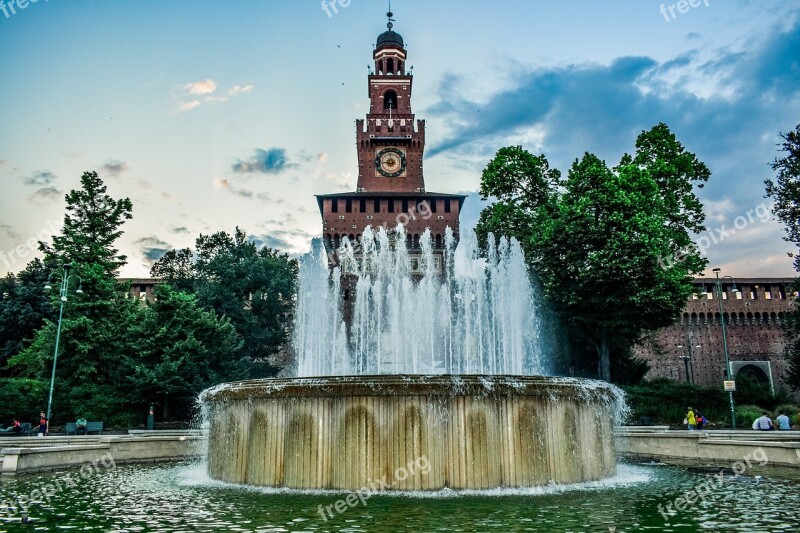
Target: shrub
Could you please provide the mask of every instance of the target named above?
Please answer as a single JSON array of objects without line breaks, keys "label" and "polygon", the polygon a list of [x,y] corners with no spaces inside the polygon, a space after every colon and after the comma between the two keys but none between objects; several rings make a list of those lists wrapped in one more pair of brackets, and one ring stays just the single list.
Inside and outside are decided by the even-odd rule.
[{"label": "shrub", "polygon": [[755,405],[742,405],[736,407],[735,412],[736,412],[737,426],[738,428],[747,429],[751,428],[754,421],[761,416],[765,409]]},{"label": "shrub", "polygon": [[779,411],[783,411],[790,419],[797,416],[800,411],[800,407],[793,404],[787,404],[783,404],[779,405],[775,408],[775,413],[776,417]]},{"label": "shrub", "polygon": [[[636,385],[622,387],[626,393],[631,411],[630,423],[637,423],[641,417],[649,417],[653,423],[675,425],[681,425],[686,413],[687,406],[691,406],[702,413],[715,427],[730,427],[730,412],[729,395],[719,386],[707,387],[661,378],[650,381],[644,381]],[[745,376],[740,376],[737,380],[737,390],[734,395],[738,428],[749,428],[754,420],[765,410],[771,411],[777,407],[789,409],[789,402],[785,393],[781,392],[773,396],[765,386],[754,382]],[[798,409],[791,405],[791,412],[795,413]],[[751,418],[752,412],[758,413]]]}]

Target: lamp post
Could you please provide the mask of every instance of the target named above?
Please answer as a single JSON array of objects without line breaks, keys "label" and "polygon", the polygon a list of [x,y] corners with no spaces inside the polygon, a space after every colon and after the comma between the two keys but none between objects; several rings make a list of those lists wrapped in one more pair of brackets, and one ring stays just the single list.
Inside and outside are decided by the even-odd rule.
[{"label": "lamp post", "polygon": [[[685,365],[686,378],[687,382],[694,384],[692,353],[693,348],[700,348],[702,345],[693,345],[691,330],[687,334],[687,342],[686,346],[687,350],[687,355],[679,356],[679,359],[683,360]],[[676,348],[681,348],[684,346],[679,344]]]},{"label": "lamp post", "polygon": [[[722,297],[721,279],[730,278],[733,283],[732,293],[737,293],[738,291],[735,286],[735,280],[730,276],[724,276],[720,278],[720,268],[714,268],[713,271],[716,275],[716,284],[717,296],[719,303],[719,307],[722,330],[723,346],[726,368],[726,373],[728,381],[732,380],[728,346],[727,339],[726,325],[724,315]],[[729,394],[732,428],[736,429],[736,424],[733,391],[728,390]]]},{"label": "lamp post", "polygon": [[79,276],[69,273],[72,266],[69,262],[62,266],[62,273],[54,272],[48,277],[48,281],[45,285],[44,290],[49,292],[53,288],[50,282],[54,279],[60,280],[60,284],[59,295],[60,305],[56,339],[55,344],[54,355],[46,417],[48,421],[48,427],[50,422],[52,402],[57,361],[58,356],[64,304],[67,300],[67,294],[70,281],[77,277],[78,283],[78,287],[75,294],[83,294],[82,285],[82,280]]}]

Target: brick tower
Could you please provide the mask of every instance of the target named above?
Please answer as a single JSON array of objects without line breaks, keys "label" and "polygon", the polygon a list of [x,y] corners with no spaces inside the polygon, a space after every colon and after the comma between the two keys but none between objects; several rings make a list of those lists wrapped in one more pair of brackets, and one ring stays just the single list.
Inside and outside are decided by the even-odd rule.
[{"label": "brick tower", "polygon": [[356,142],[358,162],[358,179],[356,192],[316,195],[323,222],[323,235],[326,248],[330,252],[337,249],[343,236],[355,241],[366,226],[394,228],[401,222],[407,230],[407,246],[411,252],[419,248],[419,240],[426,228],[430,228],[435,250],[442,250],[445,230],[449,226],[458,237],[459,214],[466,196],[451,194],[426,192],[423,170],[423,157],[425,142],[425,120],[415,120],[411,104],[413,78],[412,69],[407,69],[407,54],[402,36],[393,31],[392,15],[389,11],[388,30],[379,35],[373,54],[375,70],[368,75],[369,112],[364,119],[356,120]]}]

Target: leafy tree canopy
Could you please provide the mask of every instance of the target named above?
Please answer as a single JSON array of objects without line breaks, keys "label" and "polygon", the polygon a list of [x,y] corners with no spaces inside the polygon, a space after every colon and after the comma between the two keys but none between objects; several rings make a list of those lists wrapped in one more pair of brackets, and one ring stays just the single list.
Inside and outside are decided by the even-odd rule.
[{"label": "leafy tree canopy", "polygon": [[[611,377],[610,360],[626,360],[624,355],[643,333],[672,324],[693,290],[691,276],[702,271],[706,263],[693,245],[691,234],[704,230],[702,205],[692,189],[708,180],[710,174],[706,166],[680,144],[665,124],[660,124],[638,136],[635,155],[625,154],[613,169],[589,152],[573,163],[566,179],[550,168],[544,156],[532,156],[519,147],[502,149],[484,171],[481,193],[499,200],[482,212],[478,227],[479,238],[491,232],[515,237],[523,244],[528,260],[540,279],[546,295],[570,328],[570,333],[580,335],[597,353],[598,375],[607,380]],[[621,353],[611,358],[611,347]]]}]

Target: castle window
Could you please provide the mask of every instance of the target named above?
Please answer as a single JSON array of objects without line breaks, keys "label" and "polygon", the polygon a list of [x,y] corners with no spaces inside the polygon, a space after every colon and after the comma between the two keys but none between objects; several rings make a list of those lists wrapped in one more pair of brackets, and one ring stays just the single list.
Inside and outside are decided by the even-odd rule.
[{"label": "castle window", "polygon": [[765,288],[765,298],[766,300],[770,300],[772,299],[771,288],[769,286]]},{"label": "castle window", "polygon": [[345,209],[348,213],[352,212],[352,199],[348,198],[346,200],[346,209]]},{"label": "castle window", "polygon": [[407,199],[403,199],[402,202],[402,212],[407,213],[408,211],[408,201]]},{"label": "castle window", "polygon": [[389,58],[387,61],[387,74],[395,72],[394,71],[394,60],[393,58]]},{"label": "castle window", "polygon": [[360,199],[359,211],[362,213],[365,213],[366,211],[366,200],[367,199],[364,198]]},{"label": "castle window", "polygon": [[388,202],[388,212],[390,213],[394,213],[394,199],[389,199]]},{"label": "castle window", "polygon": [[384,109],[397,109],[397,94],[392,90],[388,90],[384,95],[384,100],[383,105]]},{"label": "castle window", "polygon": [[437,199],[433,199],[430,203],[431,212],[434,213],[438,212],[437,211],[437,207],[438,201]]},{"label": "castle window", "polygon": [[445,199],[444,204],[444,209],[445,213],[449,213],[451,212],[451,208],[450,201],[449,199]]},{"label": "castle window", "polygon": [[335,213],[338,212],[338,200],[336,199],[332,199],[331,202],[331,212]]},{"label": "castle window", "polygon": [[376,213],[380,213],[381,211],[380,205],[380,201],[379,199],[375,199],[374,202],[374,212]]}]

